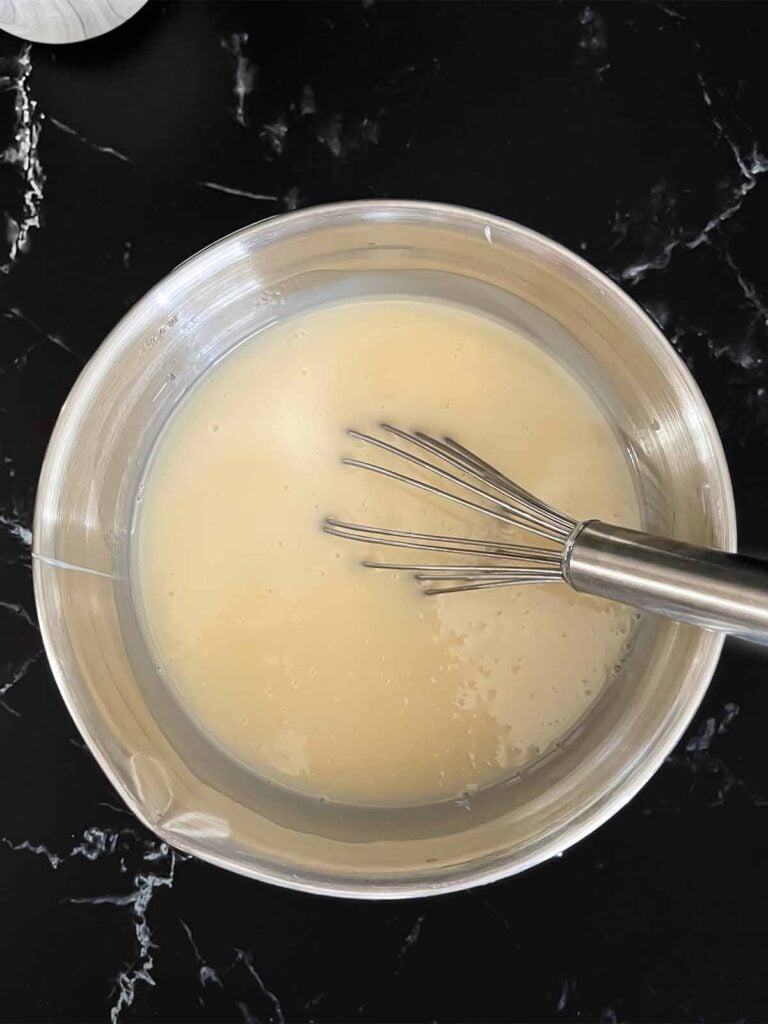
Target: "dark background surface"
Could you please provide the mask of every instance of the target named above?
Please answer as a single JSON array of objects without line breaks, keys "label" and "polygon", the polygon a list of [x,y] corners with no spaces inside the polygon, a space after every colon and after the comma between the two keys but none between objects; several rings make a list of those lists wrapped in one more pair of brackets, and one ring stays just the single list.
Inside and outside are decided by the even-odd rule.
[{"label": "dark background surface", "polygon": [[30,572],[31,508],[44,447],[61,404],[82,366],[112,325],[148,287],[190,253],[248,222],[294,207],[352,197],[430,198],[486,209],[548,233],[612,275],[658,320],[697,378],[715,414],[733,472],[743,550],[764,554],[768,478],[768,266],[764,246],[768,216],[767,7],[761,4],[219,3],[151,3],[133,21],[102,39],[69,47],[27,46],[8,36],[0,37],[0,208],[7,214],[0,250],[0,1019],[4,1021],[320,1021],[767,1020],[768,802],[766,658],[729,642],[708,696],[688,736],[644,791],[601,830],[561,857],[522,876],[469,893],[397,904],[342,903],[273,889],[172,854],[126,813],[75,732],[51,678],[35,622]]}]

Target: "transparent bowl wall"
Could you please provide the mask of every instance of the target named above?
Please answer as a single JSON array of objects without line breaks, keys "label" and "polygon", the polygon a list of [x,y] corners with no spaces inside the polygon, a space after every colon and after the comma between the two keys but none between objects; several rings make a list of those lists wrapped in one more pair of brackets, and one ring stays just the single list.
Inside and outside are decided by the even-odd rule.
[{"label": "transparent bowl wall", "polygon": [[732,494],[724,457],[710,413],[689,373],[648,317],[607,279],[570,252],[524,228],[480,213],[426,203],[370,202],[316,208],[258,223],[217,242],[173,271],[123,318],[86,367],[61,412],[45,461],[39,488],[34,529],[34,583],[45,646],[62,695],[88,745],[125,801],[148,827],[176,846],[229,869],[291,887],[351,896],[398,897],[458,889],[517,872],[566,848],[620,808],[657,769],[691,719],[711,676],[723,641],[713,634],[646,617],[624,668],[564,747],[524,777],[478,793],[468,805],[451,802],[403,810],[375,810],[315,802],[268,783],[233,761],[198,729],[157,672],[140,627],[129,580],[131,541],[148,455],[173,410],[208,367],[261,327],[332,296],[396,291],[451,297],[508,321],[554,353],[595,395],[627,446],[646,526],[688,541],[730,549],[736,544]]}]

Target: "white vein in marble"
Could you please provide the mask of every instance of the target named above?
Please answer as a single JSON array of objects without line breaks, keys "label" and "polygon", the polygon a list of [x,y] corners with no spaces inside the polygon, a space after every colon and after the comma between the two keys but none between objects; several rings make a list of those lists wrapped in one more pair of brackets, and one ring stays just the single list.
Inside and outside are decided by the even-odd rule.
[{"label": "white vein in marble", "polygon": [[401,965],[404,958],[419,939],[421,934],[422,926],[426,916],[423,914],[416,918],[412,926],[405,937],[398,956],[398,963]]},{"label": "white vein in marble", "polygon": [[568,980],[564,978],[560,991],[556,1006],[557,1013],[561,1013],[567,1006],[571,986]]},{"label": "white vein in marble", "polygon": [[[197,963],[201,992],[198,996],[198,1004],[202,1006],[205,1002],[203,993],[206,988],[215,987],[228,993],[239,1010],[244,1021],[270,1021],[276,1024],[284,1024],[285,1014],[280,1000],[276,993],[266,986],[261,974],[255,967],[253,953],[244,949],[232,948],[233,957],[225,966],[216,966],[205,960],[187,922],[180,918],[179,922],[184,931]],[[266,1018],[260,1008],[258,1016],[253,1006],[253,1001],[248,992],[242,993],[242,977],[244,973],[253,990],[253,982],[261,1002],[269,1007]]]},{"label": "white vein in marble", "polygon": [[19,321],[29,326],[39,335],[47,341],[68,353],[80,362],[84,362],[83,358],[63,340],[57,335],[49,333],[36,322],[17,307],[11,307],[1,314],[4,318]]},{"label": "white vein in marble", "polygon": [[699,72],[698,80],[704,105],[710,110],[711,122],[717,134],[731,150],[740,177],[724,189],[724,201],[722,207],[711,216],[702,227],[689,231],[680,232],[677,237],[670,238],[658,252],[626,267],[618,275],[619,279],[630,284],[639,283],[649,272],[667,269],[676,250],[681,247],[693,251],[703,244],[711,242],[713,235],[728,221],[741,211],[745,199],[756,186],[761,175],[768,171],[768,159],[759,150],[756,141],[747,146],[749,151],[746,156],[743,148],[736,143],[721,121],[713,112],[713,99],[703,77]]},{"label": "white vein in marble", "polygon": [[299,104],[299,111],[302,116],[306,116],[315,114],[317,110],[317,106],[313,89],[311,85],[305,84],[302,89],[302,93]]},{"label": "white vein in marble", "polygon": [[46,120],[64,133],[74,138],[86,146],[96,151],[116,158],[129,164],[133,162],[131,158],[122,152],[113,147],[105,145],[97,144],[70,126],[48,114]]},{"label": "white vein in marble", "polygon": [[[133,869],[132,886],[127,892],[84,897],[68,897],[63,902],[71,904],[108,905],[127,909],[133,926],[135,947],[133,961],[114,977],[115,999],[109,1012],[111,1024],[117,1024],[123,1012],[133,1004],[140,985],[155,987],[153,951],[156,947],[152,937],[148,917],[150,906],[157,890],[172,887],[177,863],[188,858],[161,841],[139,833],[131,827],[116,829],[94,826],[84,830],[81,837],[68,852],[62,853],[50,849],[46,844],[30,840],[15,841],[0,836],[0,842],[11,850],[41,856],[57,871],[65,862],[80,859],[92,862],[105,857],[115,858],[121,875],[129,874],[128,862],[138,854],[138,867]],[[112,808],[126,814],[123,808]]]},{"label": "white vein in marble", "polygon": [[17,538],[24,547],[31,548],[32,542],[32,530],[26,525],[18,519],[4,514],[0,514],[0,524],[13,536]]},{"label": "white vein in marble", "polygon": [[257,193],[211,181],[199,181],[198,185],[205,188],[225,194],[255,200],[262,201],[279,202],[279,196],[269,194]]},{"label": "white vein in marble", "polygon": [[[192,949],[198,965],[198,974],[201,986],[204,987],[213,984],[224,987],[222,980],[216,970],[202,958],[200,951],[193,937],[191,930],[187,924],[183,919],[179,919],[181,925],[187,936],[190,945]],[[202,1003],[202,999],[198,1000]]]},{"label": "white vein in marble", "polygon": [[[11,669],[8,679],[4,681],[0,687],[0,698],[5,697],[8,692],[25,677],[28,671],[33,665],[39,661],[43,654],[42,650],[38,650],[25,657],[22,661]],[[4,704],[12,714],[18,717],[18,712]]]},{"label": "white vein in marble", "polygon": [[40,229],[44,186],[44,174],[38,153],[42,121],[31,93],[29,81],[32,70],[31,47],[28,43],[21,50],[16,60],[15,74],[1,83],[2,89],[11,88],[15,90],[15,121],[12,141],[0,155],[0,163],[13,166],[18,169],[22,183],[22,212],[18,219],[6,211],[9,249],[6,263],[0,266],[0,271],[8,273],[20,255],[29,248],[32,229]]},{"label": "white vein in marble", "polygon": [[[763,300],[754,284],[747,280],[743,272],[737,264],[728,246],[724,245],[721,249],[724,260],[733,273],[736,280],[747,302],[755,310],[757,317],[768,327],[768,304]],[[752,361],[749,368],[760,359]]]},{"label": "white vein in marble", "polygon": [[74,858],[82,857],[92,862],[108,852],[113,854],[121,834],[109,829],[102,829],[95,826],[84,830],[81,840],[73,846],[69,852],[63,854],[52,851],[45,844],[31,842],[27,840],[15,843],[5,837],[0,837],[0,842],[12,850],[29,852],[36,855],[45,857],[53,869],[58,869],[61,864]]},{"label": "white vein in marble", "polygon": [[75,904],[108,905],[127,908],[131,916],[135,937],[135,949],[134,962],[116,974],[114,985],[117,996],[110,1009],[110,1024],[118,1024],[123,1011],[134,1003],[139,985],[156,986],[153,975],[154,961],[154,946],[148,920],[148,911],[156,890],[165,887],[170,888],[173,883],[178,853],[164,843],[147,840],[140,870],[135,873],[133,880],[133,888],[129,893],[88,897],[71,897],[66,901]]},{"label": "white vein in marble", "polygon": [[[740,706],[733,702],[727,702],[720,711],[705,718],[684,741],[682,748],[667,758],[666,764],[685,772],[691,778],[690,791],[691,797],[697,791],[698,783],[702,782],[700,800],[706,800],[704,806],[711,808],[719,807],[735,794],[740,793],[756,807],[765,806],[768,800],[764,794],[751,788],[745,780],[736,775],[724,760],[711,751],[716,740],[726,735],[740,712]],[[659,809],[678,809],[648,807],[641,813],[650,814]]]},{"label": "white vein in marble", "polygon": [[265,123],[262,127],[261,136],[275,155],[280,157],[284,154],[289,130],[286,121],[282,118],[277,118],[273,122]]},{"label": "white vein in marble", "polygon": [[579,22],[584,29],[584,33],[579,46],[593,54],[599,54],[607,48],[607,28],[604,18],[590,6],[586,5],[581,11],[579,17]]},{"label": "white vein in marble", "polygon": [[38,625],[28,610],[20,603],[0,600],[0,608],[19,618],[39,632]]},{"label": "white vein in marble", "polygon": [[[271,1019],[278,1024],[285,1024],[285,1018],[280,1000],[272,991],[267,988],[253,963],[252,954],[243,950],[235,949],[236,956],[256,982],[261,993],[272,1006],[273,1012]],[[246,1004],[238,1003],[246,1021],[259,1020],[250,1015],[250,1011]]]},{"label": "white vein in marble", "polygon": [[385,108],[378,109],[375,118],[367,115],[355,120],[345,119],[341,112],[320,113],[318,100],[311,84],[305,82],[298,100],[293,100],[262,125],[260,135],[273,158],[281,158],[287,153],[292,130],[310,131],[316,142],[330,153],[337,160],[342,162],[350,155],[367,147],[380,144],[381,138],[381,119]]},{"label": "white vein in marble", "polygon": [[317,141],[326,147],[337,160],[343,161],[351,153],[359,150],[368,145],[378,145],[381,138],[381,131],[379,122],[367,116],[345,128],[343,116],[338,112],[318,118],[316,133]]},{"label": "white vein in marble", "polygon": [[246,113],[246,100],[255,87],[257,69],[246,56],[244,48],[248,42],[249,36],[247,32],[236,32],[221,41],[221,46],[233,59],[235,66],[233,92],[235,100],[234,113],[236,122],[243,127],[247,126],[249,122]]},{"label": "white vein in marble", "polygon": [[670,7],[663,3],[657,3],[654,5],[672,20],[679,23],[684,22],[687,20],[686,16],[680,12]]},{"label": "white vein in marble", "polygon": [[288,189],[283,198],[283,205],[287,211],[291,211],[295,210],[299,207],[301,200],[300,191],[297,185],[289,189]]}]

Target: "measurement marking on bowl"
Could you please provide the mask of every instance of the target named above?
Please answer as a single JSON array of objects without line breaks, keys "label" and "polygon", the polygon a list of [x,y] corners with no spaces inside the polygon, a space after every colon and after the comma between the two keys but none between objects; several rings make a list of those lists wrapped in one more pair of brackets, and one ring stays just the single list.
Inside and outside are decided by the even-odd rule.
[{"label": "measurement marking on bowl", "polygon": [[61,569],[84,573],[113,580],[118,580],[122,577],[84,566],[78,565],[44,556],[33,552],[32,558],[50,566]]}]

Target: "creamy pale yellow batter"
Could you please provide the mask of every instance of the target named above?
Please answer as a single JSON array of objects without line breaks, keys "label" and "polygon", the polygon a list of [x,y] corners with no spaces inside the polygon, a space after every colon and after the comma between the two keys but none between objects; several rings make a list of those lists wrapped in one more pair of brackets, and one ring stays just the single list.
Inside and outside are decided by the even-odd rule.
[{"label": "creamy pale yellow batter", "polygon": [[362,557],[390,558],[393,553],[331,538],[320,529],[326,513],[364,523],[437,532],[485,535],[504,528],[397,483],[340,465],[340,454],[363,453],[344,428],[372,429],[381,417],[404,427],[450,433],[544,499],[574,516],[637,525],[637,507],[626,461],[617,439],[585,391],[553,358],[500,324],[450,305],[395,297],[329,305],[271,327],[242,346],[206,377],[174,416],[149,469],[138,533],[137,582],[159,661],[189,708],[220,745],[265,776],[312,795],[365,804],[409,804],[455,797],[503,779],[551,748],[585,713],[622,659],[632,620],[626,608],[575,594],[564,583],[426,598],[410,578],[361,568]]}]

